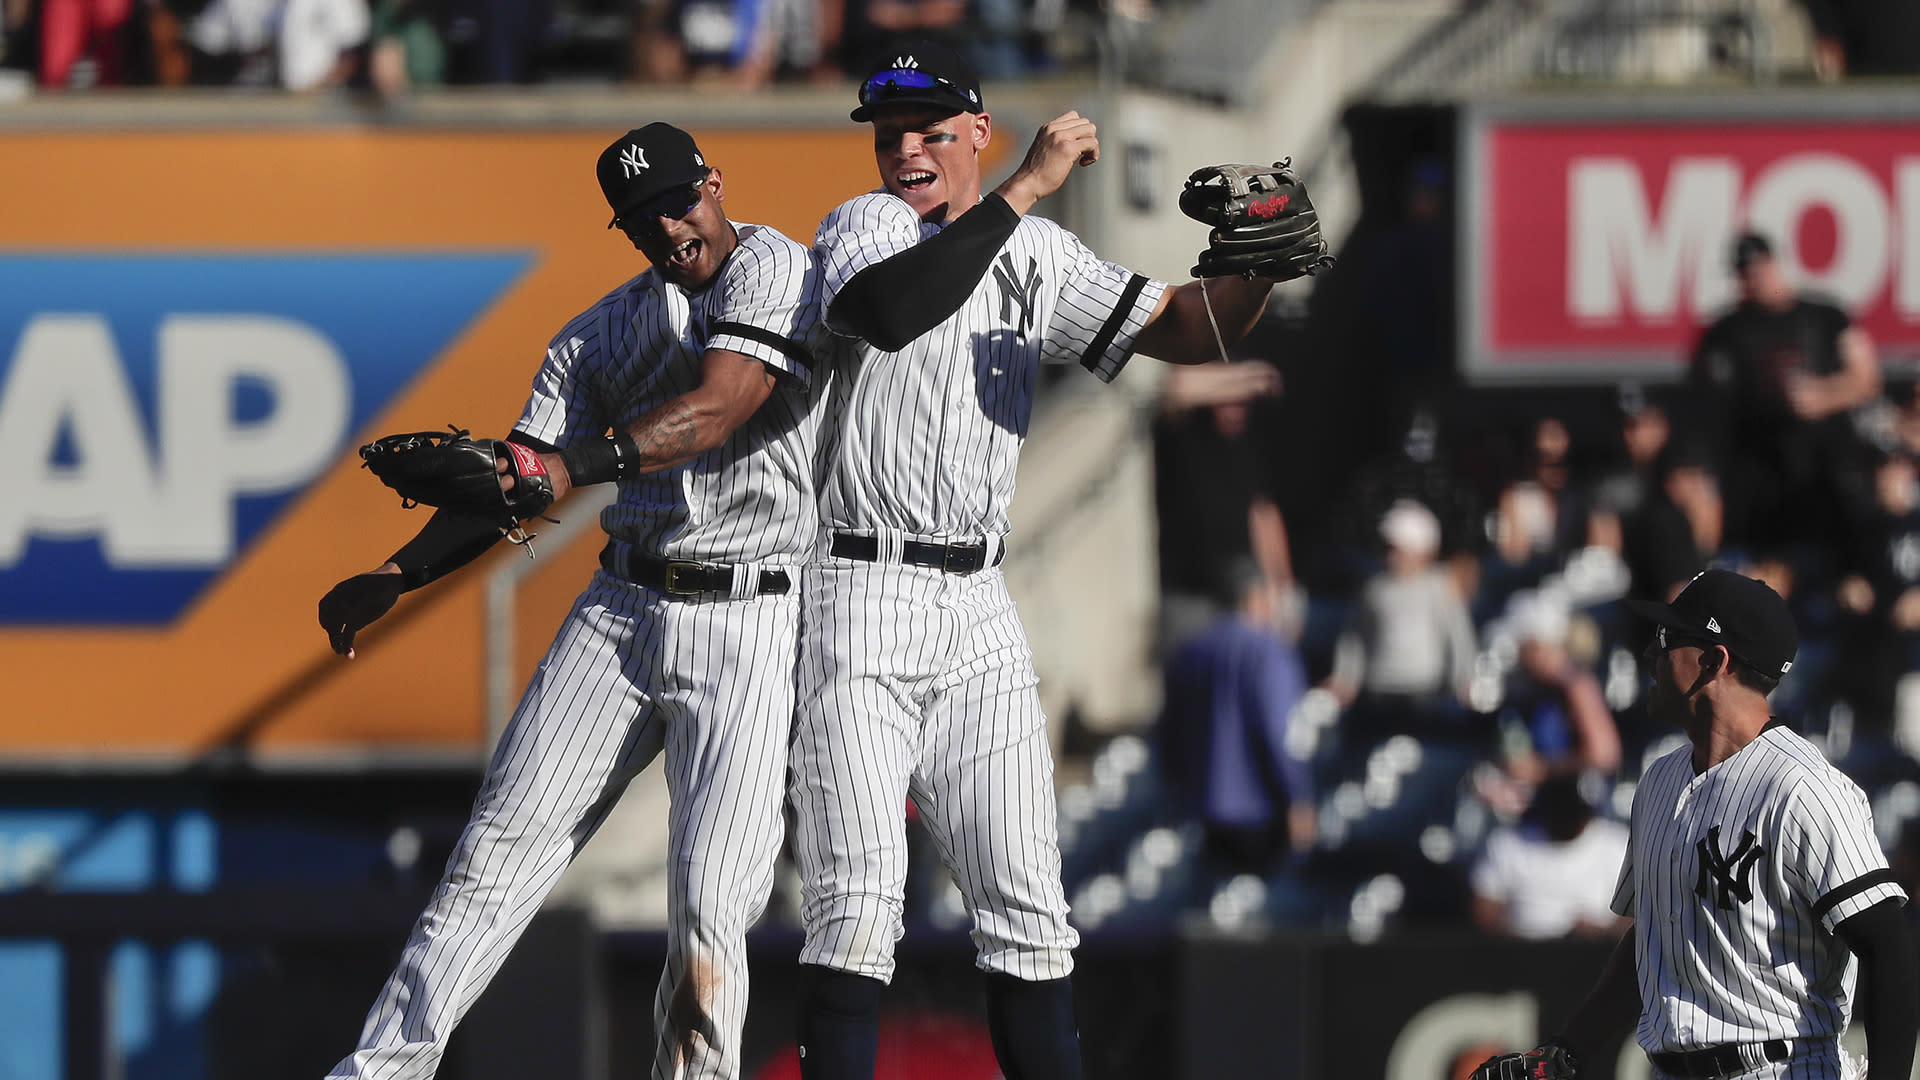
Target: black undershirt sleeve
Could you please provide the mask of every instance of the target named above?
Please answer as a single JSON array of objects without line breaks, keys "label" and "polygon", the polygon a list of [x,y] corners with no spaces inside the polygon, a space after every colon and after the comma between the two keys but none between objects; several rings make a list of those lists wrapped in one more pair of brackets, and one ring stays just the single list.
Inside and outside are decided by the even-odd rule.
[{"label": "black undershirt sleeve", "polygon": [[829,323],[837,329],[857,336],[886,351],[897,351],[950,317],[969,297],[1019,223],[1020,217],[998,193],[991,194],[935,235],[909,249],[863,269],[845,283],[829,307]]},{"label": "black undershirt sleeve", "polygon": [[1916,977],[1913,935],[1899,899],[1887,899],[1838,923],[1836,932],[1860,961],[1859,988],[1867,1038],[1869,1068],[1874,1076],[1907,1077],[1911,1072],[1916,1040],[1920,1032],[1920,978]]},{"label": "black undershirt sleeve", "polygon": [[[418,534],[390,557],[390,561],[400,567],[405,589],[411,592],[472,562],[500,541],[504,535],[496,524],[486,519],[437,510]],[[507,440],[547,453],[555,452],[555,447],[515,430]]]}]

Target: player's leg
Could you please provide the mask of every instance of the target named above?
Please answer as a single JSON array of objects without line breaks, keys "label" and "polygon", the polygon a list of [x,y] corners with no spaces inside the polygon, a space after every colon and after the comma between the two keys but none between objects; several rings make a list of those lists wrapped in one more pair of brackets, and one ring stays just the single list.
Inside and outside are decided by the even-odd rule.
[{"label": "player's leg", "polygon": [[920,727],[919,707],[932,671],[938,667],[939,613],[932,607],[938,584],[910,568],[876,564],[830,565],[808,569],[790,777],[795,851],[802,879],[803,993],[798,1019],[802,1076],[808,1080],[872,1080],[877,1051],[879,990],[894,971],[893,951],[901,935],[906,861],[905,798]]},{"label": "player's leg", "polygon": [[627,783],[659,753],[662,734],[634,673],[652,665],[639,659],[658,647],[652,615],[636,602],[639,593],[598,579],[576,602],[500,739],[473,811],[426,912],[422,914],[366,1022],[358,1049],[334,1067],[329,1077],[375,1080],[419,1080],[434,1075],[454,1027],[490,981],[573,856],[599,826]]},{"label": "player's leg", "polygon": [[967,582],[959,607],[972,617],[963,653],[929,700],[921,759],[913,786],[914,796],[973,917],[978,966],[986,973],[989,1023],[997,1058],[1007,1080],[1071,1080],[1082,1075],[1070,977],[1077,934],[1068,922],[1058,843],[1052,757],[1029,649],[1000,575],[991,571]]},{"label": "player's leg", "polygon": [[665,615],[661,678],[656,700],[666,739],[663,767],[669,792],[669,953],[655,1002],[656,1078],[734,1078],[740,1074],[740,1041],[749,995],[745,934],[765,908],[784,831],[784,784],[794,704],[794,668],[798,643],[798,599],[771,595],[753,600],[680,603]]}]

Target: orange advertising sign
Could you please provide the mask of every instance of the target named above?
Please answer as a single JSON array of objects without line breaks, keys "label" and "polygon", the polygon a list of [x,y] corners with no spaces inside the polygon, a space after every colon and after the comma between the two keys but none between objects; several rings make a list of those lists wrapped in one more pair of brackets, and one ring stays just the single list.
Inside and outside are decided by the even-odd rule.
[{"label": "orange advertising sign", "polygon": [[[647,264],[620,233],[609,231],[592,161],[615,131],[454,133],[355,130],[290,133],[0,133],[0,159],[31,165],[0,172],[0,444],[21,489],[0,514],[0,661],[14,705],[0,724],[0,752],[16,757],[177,758],[229,743],[277,751],[479,747],[487,681],[482,592],[498,559],[525,557],[504,545],[477,566],[404,598],[349,663],[332,655],[314,617],[316,601],[335,581],[378,564],[425,522],[361,470],[353,448],[380,433],[458,425],[499,436],[513,423],[549,337],[572,316]],[[831,206],[874,185],[870,137],[851,125],[843,132],[693,131],[723,176],[729,215],[771,225],[804,242]],[[590,529],[521,581],[513,681],[522,684],[592,563],[598,532]]]}]

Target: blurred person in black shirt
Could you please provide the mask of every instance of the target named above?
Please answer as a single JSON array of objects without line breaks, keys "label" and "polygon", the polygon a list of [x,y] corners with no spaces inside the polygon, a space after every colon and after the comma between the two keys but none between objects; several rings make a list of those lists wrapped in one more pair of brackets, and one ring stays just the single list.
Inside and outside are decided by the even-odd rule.
[{"label": "blurred person in black shirt", "polygon": [[1662,454],[1657,470],[1660,485],[1625,526],[1625,558],[1631,573],[1633,595],[1666,603],[1718,555],[1722,544],[1724,512],[1717,477],[1709,454],[1697,442],[1675,442]]},{"label": "blurred person in black shirt", "polygon": [[1852,617],[1843,633],[1849,645],[1840,651],[1840,668],[1836,675],[1852,702],[1863,730],[1886,735],[1894,724],[1897,688],[1902,678],[1920,666],[1920,470],[1906,452],[1884,454],[1874,470],[1875,503],[1858,530],[1857,542],[1835,595],[1842,609]]},{"label": "blurred person in black shirt", "polygon": [[1281,594],[1283,611],[1292,612],[1293,576],[1286,527],[1272,495],[1251,425],[1254,403],[1280,393],[1280,374],[1271,364],[1255,361],[1173,368],[1168,372],[1153,425],[1161,603],[1160,645],[1167,652],[1221,614],[1216,579],[1220,568],[1249,558]]},{"label": "blurred person in black shirt", "polygon": [[1852,458],[1858,451],[1848,414],[1880,393],[1881,377],[1872,341],[1839,307],[1795,294],[1764,235],[1748,232],[1737,239],[1732,264],[1741,281],[1742,300],[1705,330],[1696,348],[1689,378],[1699,421],[1714,440],[1726,507],[1726,543],[1765,557],[1803,545],[1827,546],[1840,542],[1834,527],[1844,520],[1847,494],[1859,475]]}]

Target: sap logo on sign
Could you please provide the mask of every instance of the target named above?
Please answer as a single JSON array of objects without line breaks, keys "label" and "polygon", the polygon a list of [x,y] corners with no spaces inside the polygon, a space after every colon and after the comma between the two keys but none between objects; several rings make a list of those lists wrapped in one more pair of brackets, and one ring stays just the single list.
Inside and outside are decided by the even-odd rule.
[{"label": "sap logo on sign", "polygon": [[0,257],[0,460],[7,460],[12,492],[0,506],[0,623],[165,623],[178,615],[303,488],[339,460],[348,436],[367,423],[527,264],[521,255],[417,256],[253,257]]}]

